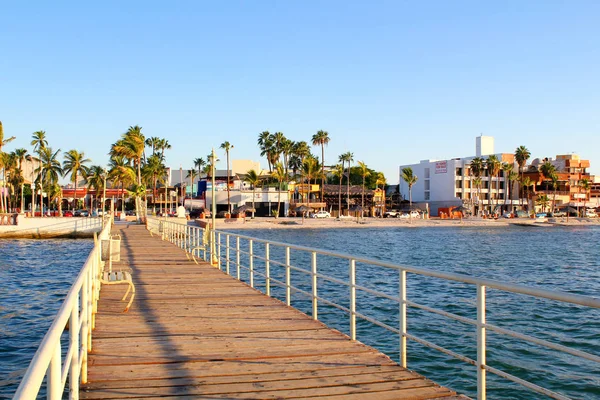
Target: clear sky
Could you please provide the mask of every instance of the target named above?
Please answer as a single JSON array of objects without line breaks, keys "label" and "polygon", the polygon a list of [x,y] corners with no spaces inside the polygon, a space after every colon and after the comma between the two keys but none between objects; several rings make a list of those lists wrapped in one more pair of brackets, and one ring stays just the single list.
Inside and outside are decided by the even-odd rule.
[{"label": "clear sky", "polygon": [[336,163],[339,154],[348,151],[372,168],[384,172],[390,184],[398,182],[398,166],[434,158],[442,159],[475,155],[475,137],[482,133],[496,137],[496,152],[513,152],[518,145],[528,146],[534,158],[575,152],[592,162],[592,173],[600,174],[600,1],[594,1],[370,1],[143,1],[80,2],[43,1],[3,2],[0,9],[0,117],[7,136],[18,136],[5,150],[23,147],[30,149],[31,132],[44,129],[53,149],[84,151],[94,164],[106,165],[110,147],[130,125],[141,125],[146,136],[166,137],[173,148],[166,153],[168,166],[191,168],[193,158],[203,157],[226,140],[234,145],[231,158],[260,160],[256,139],[260,131],[280,131],[293,140],[309,140],[317,130],[328,130],[331,140],[325,154],[326,165]]}]

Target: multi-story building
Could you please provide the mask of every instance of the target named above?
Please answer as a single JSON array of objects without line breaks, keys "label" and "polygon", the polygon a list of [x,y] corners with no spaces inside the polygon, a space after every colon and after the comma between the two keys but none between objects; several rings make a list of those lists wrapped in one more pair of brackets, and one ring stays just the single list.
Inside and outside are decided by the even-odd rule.
[{"label": "multi-story building", "polygon": [[503,209],[512,210],[520,206],[522,202],[518,197],[519,192],[517,182],[511,182],[512,188],[508,186],[504,171],[500,170],[497,176],[491,177],[485,169],[481,176],[481,188],[474,184],[474,178],[470,166],[471,161],[476,157],[486,158],[490,155],[495,154],[500,162],[513,165],[513,170],[518,172],[518,166],[515,161],[514,154],[506,153],[494,153],[494,137],[480,135],[476,140],[476,150],[474,156],[441,160],[424,160],[417,164],[403,165],[399,167],[400,181],[400,194],[404,199],[409,200],[409,189],[407,183],[401,179],[402,169],[410,166],[418,179],[412,188],[412,201],[424,209],[429,207],[431,215],[436,216],[439,208],[458,206],[462,205],[466,206],[476,213],[482,210],[489,211]]}]

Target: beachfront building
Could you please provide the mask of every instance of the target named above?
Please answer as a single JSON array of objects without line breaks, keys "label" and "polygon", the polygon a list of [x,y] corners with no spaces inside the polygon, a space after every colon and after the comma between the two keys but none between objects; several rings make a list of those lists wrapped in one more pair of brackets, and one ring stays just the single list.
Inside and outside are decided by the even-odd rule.
[{"label": "beachfront building", "polygon": [[498,213],[502,210],[514,210],[523,206],[523,201],[519,199],[519,190],[517,181],[508,182],[505,172],[501,168],[498,175],[491,177],[486,168],[481,175],[481,187],[474,184],[475,178],[470,167],[471,162],[476,156],[484,159],[493,154],[497,157],[500,162],[513,165],[513,171],[519,171],[513,153],[494,153],[494,137],[482,135],[476,138],[475,156],[442,160],[424,160],[416,164],[403,165],[399,167],[400,183],[400,195],[404,200],[409,200],[409,189],[407,183],[402,180],[402,169],[410,166],[418,179],[412,188],[412,200],[421,210],[429,209],[430,215],[437,216],[439,209],[460,206],[464,206],[468,208],[475,214],[494,212]]},{"label": "beachfront building", "polygon": [[[555,159],[549,158],[540,159],[538,158],[534,159],[524,173],[524,177],[529,177],[534,186],[531,195],[533,204],[538,204],[538,199],[542,196],[547,196],[548,200],[556,208],[560,208],[569,206],[578,208],[591,206],[593,202],[591,197],[595,187],[591,176],[588,171],[590,167],[590,161],[581,159],[578,154],[569,154],[565,155],[557,155]],[[544,164],[553,166],[556,179],[555,183],[549,176],[544,175]],[[587,190],[582,187],[581,183],[584,179],[589,181],[591,187]]]}]

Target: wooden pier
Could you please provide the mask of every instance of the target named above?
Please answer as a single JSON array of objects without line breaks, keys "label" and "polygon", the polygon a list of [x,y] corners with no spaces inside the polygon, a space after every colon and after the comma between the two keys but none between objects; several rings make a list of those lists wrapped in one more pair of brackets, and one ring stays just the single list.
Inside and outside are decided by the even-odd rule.
[{"label": "wooden pier", "polygon": [[415,373],[402,368],[385,355],[332,329],[275,299],[268,297],[205,263],[198,265],[188,260],[183,250],[148,233],[142,225],[116,225],[112,232],[121,234],[121,262],[113,264],[113,270],[131,270],[136,288],[136,297],[129,312],[123,313],[124,303],[120,301],[126,289],[125,285],[106,286],[102,288],[89,362],[89,383],[82,386],[81,399],[191,398],[196,399],[217,398],[248,399],[325,397],[329,399],[466,399]]}]

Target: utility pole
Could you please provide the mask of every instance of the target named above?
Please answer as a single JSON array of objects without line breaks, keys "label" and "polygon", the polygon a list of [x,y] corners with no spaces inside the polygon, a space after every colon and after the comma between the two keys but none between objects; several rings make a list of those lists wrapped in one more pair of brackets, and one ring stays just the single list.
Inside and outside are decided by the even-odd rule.
[{"label": "utility pole", "polygon": [[216,236],[215,230],[216,228],[216,208],[215,171],[215,157],[216,159],[214,148],[212,148],[211,157],[211,181],[212,185],[211,192],[211,202],[212,200],[211,209],[212,228],[211,231],[211,252],[212,256],[211,263],[213,265],[218,265],[218,260],[216,256],[216,242],[215,244]]}]

